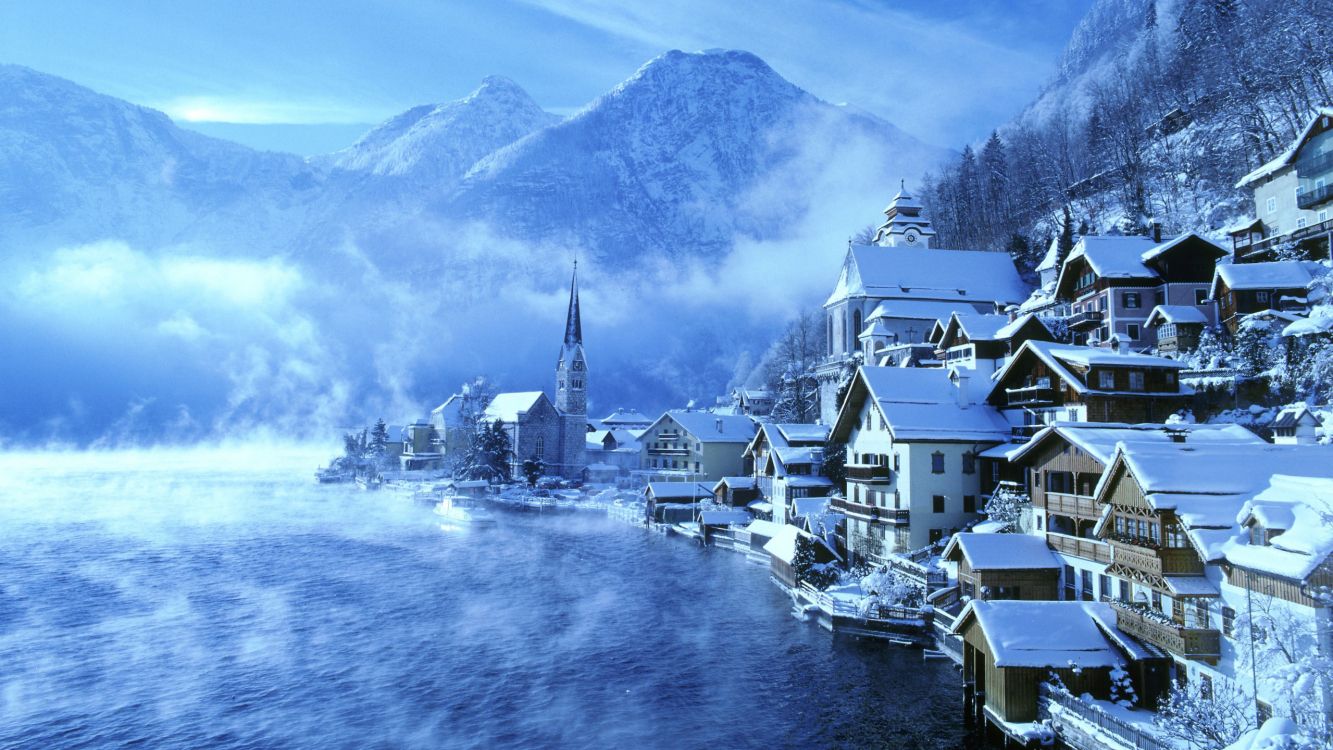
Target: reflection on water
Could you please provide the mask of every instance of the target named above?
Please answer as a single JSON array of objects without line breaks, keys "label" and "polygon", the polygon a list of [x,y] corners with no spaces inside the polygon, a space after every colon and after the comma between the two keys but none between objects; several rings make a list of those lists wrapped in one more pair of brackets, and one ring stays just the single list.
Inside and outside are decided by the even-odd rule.
[{"label": "reflection on water", "polygon": [[348,747],[685,747],[958,747],[961,690],[953,668],[906,651],[829,637],[786,616],[788,606],[763,569],[728,553],[708,552],[595,518],[502,516],[499,528],[443,531],[431,510],[387,494],[315,486],[308,476],[318,457],[299,452],[252,455],[243,451],[223,457],[236,470],[216,471],[217,454],[110,454],[80,458],[0,456],[0,747]]}]

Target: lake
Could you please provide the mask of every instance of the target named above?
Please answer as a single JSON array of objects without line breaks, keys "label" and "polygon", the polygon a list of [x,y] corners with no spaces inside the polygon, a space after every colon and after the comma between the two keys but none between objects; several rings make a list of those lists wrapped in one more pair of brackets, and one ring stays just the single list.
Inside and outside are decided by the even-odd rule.
[{"label": "lake", "polygon": [[924,661],[920,652],[840,638],[791,618],[789,600],[770,582],[767,570],[729,552],[708,551],[588,514],[575,516],[502,515],[499,528],[462,532],[443,529],[430,511],[394,495],[315,485],[310,474],[319,456],[303,450],[271,448],[0,456],[0,747],[81,748],[584,748],[964,747],[960,678],[949,661]]}]

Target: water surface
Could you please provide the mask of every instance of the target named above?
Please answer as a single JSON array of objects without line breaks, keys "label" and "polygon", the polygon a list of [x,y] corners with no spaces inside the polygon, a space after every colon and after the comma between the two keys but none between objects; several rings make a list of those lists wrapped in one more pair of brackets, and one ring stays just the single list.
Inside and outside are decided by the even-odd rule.
[{"label": "water surface", "polygon": [[923,662],[920,653],[838,638],[789,618],[787,601],[761,568],[731,553],[701,550],[595,517],[502,516],[500,529],[465,533],[442,530],[431,513],[395,496],[313,485],[306,455],[187,452],[59,457],[0,456],[0,747],[83,748],[347,748],[618,747],[655,748],[962,747],[958,673],[946,662]]}]

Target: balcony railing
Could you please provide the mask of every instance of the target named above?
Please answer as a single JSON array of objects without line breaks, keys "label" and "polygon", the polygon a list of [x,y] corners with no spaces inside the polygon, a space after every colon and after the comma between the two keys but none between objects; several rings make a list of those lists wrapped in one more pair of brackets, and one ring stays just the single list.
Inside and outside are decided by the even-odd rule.
[{"label": "balcony railing", "polygon": [[1297,194],[1297,204],[1300,209],[1307,210],[1312,208],[1317,205],[1333,199],[1333,185],[1325,185],[1311,190],[1303,191]]},{"label": "balcony railing", "polygon": [[1209,628],[1192,628],[1176,623],[1160,613],[1120,602],[1113,602],[1112,605],[1117,615],[1117,628],[1130,635],[1153,644],[1171,653],[1193,659],[1214,661],[1220,656],[1220,631]]},{"label": "balcony railing", "polygon": [[1029,439],[1047,425],[1035,424],[1033,425],[1019,425],[1011,427],[1011,434],[1013,438],[1018,438],[1024,441]]},{"label": "balcony railing", "polygon": [[1048,491],[1045,494],[1045,507],[1048,512],[1069,516],[1088,518],[1094,518],[1101,516],[1101,508],[1094,498],[1087,496],[1059,493]]},{"label": "balcony railing", "polygon": [[1008,406],[1026,406],[1052,404],[1055,399],[1055,389],[1049,385],[1035,385],[1025,387],[1006,390]]},{"label": "balcony railing", "polygon": [[1244,257],[1251,257],[1263,253],[1277,245],[1288,242],[1298,242],[1333,232],[1333,218],[1319,223],[1301,228],[1297,228],[1287,233],[1267,237],[1249,244],[1243,242],[1238,245],[1245,248]]},{"label": "balcony railing", "polygon": [[863,519],[896,525],[909,523],[910,513],[908,509],[886,508],[874,505],[853,501],[842,497],[832,498],[830,504],[831,508]]},{"label": "balcony railing", "polygon": [[650,445],[647,449],[648,453],[662,455],[690,455],[690,449],[682,447],[668,448],[654,448]]},{"label": "balcony railing", "polygon": [[847,479],[854,481],[874,481],[885,482],[889,481],[891,475],[889,466],[879,465],[847,464],[845,468]]},{"label": "balcony railing", "polygon": [[1067,318],[1067,324],[1070,329],[1076,330],[1084,328],[1093,328],[1101,325],[1104,319],[1104,313],[1100,311],[1084,311],[1073,314]]},{"label": "balcony railing", "polygon": [[1204,571],[1203,563],[1192,548],[1156,548],[1121,539],[1112,538],[1110,542],[1114,562],[1154,576],[1179,575],[1202,575]]},{"label": "balcony railing", "polygon": [[1049,547],[1063,554],[1074,556],[1104,564],[1109,564],[1111,560],[1111,551],[1109,546],[1099,540],[1075,537],[1056,533],[1048,532],[1046,536]]}]

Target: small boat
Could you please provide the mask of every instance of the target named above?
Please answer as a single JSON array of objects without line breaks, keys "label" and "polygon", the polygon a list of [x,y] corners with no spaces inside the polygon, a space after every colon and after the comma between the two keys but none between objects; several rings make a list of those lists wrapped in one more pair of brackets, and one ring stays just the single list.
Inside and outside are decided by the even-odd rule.
[{"label": "small boat", "polygon": [[493,526],[497,523],[495,516],[488,510],[479,506],[473,498],[455,495],[446,495],[434,509],[434,513],[444,519],[447,524],[465,527],[482,527]]}]

